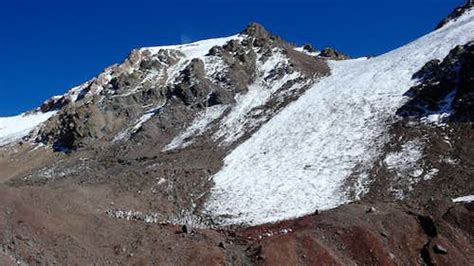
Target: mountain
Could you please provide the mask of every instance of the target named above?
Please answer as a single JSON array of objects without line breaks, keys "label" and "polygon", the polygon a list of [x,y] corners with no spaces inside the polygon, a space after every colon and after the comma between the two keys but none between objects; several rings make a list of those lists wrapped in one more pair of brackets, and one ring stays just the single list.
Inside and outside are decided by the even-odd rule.
[{"label": "mountain", "polygon": [[134,49],[122,63],[110,66],[95,78],[47,100],[37,109],[15,117],[0,118],[0,229],[0,261],[34,264],[121,264],[145,264],[153,260],[160,264],[203,264],[447,264],[470,265],[474,260],[473,204],[474,184],[473,122],[474,114],[474,12],[470,0],[443,20],[435,31],[391,52],[376,57],[352,59],[333,49],[318,51],[310,46],[296,47],[253,22],[237,35],[187,44]]}]

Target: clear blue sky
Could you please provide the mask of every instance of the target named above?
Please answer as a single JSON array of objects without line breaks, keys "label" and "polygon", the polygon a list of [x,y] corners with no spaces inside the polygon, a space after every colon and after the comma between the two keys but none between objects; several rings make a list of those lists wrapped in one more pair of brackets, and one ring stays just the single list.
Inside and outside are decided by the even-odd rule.
[{"label": "clear blue sky", "polygon": [[131,49],[143,46],[174,44],[215,37],[231,35],[241,31],[251,21],[259,22],[269,30],[296,44],[311,43],[317,48],[334,47],[352,56],[377,55],[402,45],[432,30],[438,22],[463,0],[457,0],[364,0],[355,1],[343,0],[251,0],[165,1],[101,1],[97,0],[61,1],[5,0],[0,7],[0,49],[2,57],[0,67],[0,116],[12,115],[34,108],[50,96],[59,94],[93,77],[108,65],[121,62]]}]

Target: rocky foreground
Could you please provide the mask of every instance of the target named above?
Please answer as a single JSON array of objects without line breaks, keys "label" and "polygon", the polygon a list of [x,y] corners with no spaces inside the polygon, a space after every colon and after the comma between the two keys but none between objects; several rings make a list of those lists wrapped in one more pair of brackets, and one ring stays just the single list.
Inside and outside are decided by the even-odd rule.
[{"label": "rocky foreground", "polygon": [[142,220],[140,214],[125,215],[122,219],[111,218],[102,211],[110,204],[132,208],[142,208],[135,194],[122,192],[118,194],[106,185],[83,186],[63,184],[51,187],[28,187],[14,188],[1,186],[0,201],[1,240],[0,261],[2,265],[29,264],[97,264],[218,265],[224,264],[239,265],[255,264],[274,265],[346,265],[350,264],[405,265],[470,265],[474,259],[473,240],[474,203],[454,203],[450,201],[433,200],[422,206],[409,204],[364,202],[345,205],[335,209],[280,223],[246,228],[235,228],[216,230],[202,228],[198,223],[189,222],[184,225],[152,223]]}]

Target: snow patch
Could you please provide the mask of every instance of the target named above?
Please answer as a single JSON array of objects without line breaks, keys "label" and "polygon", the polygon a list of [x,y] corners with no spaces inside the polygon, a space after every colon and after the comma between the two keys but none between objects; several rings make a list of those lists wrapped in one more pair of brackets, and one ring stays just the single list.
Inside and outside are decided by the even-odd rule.
[{"label": "snow patch", "polygon": [[162,151],[166,151],[176,149],[181,149],[186,147],[192,144],[194,140],[189,138],[201,135],[208,130],[208,126],[217,119],[221,117],[223,113],[227,110],[228,106],[226,105],[217,105],[215,106],[209,107],[197,115],[197,116],[193,121],[190,126],[185,129],[185,131],[181,133],[172,140]]},{"label": "snow patch", "polygon": [[[408,99],[402,95],[417,82],[410,78],[430,60],[444,58],[452,48],[474,39],[474,13],[470,11],[456,21],[401,48],[375,58],[343,61],[329,61],[332,75],[321,80],[296,101],[292,103],[266,123],[249,139],[235,149],[225,158],[223,167],[213,178],[215,185],[205,206],[205,213],[212,215],[220,224],[248,224],[252,225],[273,222],[312,213],[317,209],[329,209],[353,200],[347,196],[343,188],[344,183],[358,165],[369,165],[377,158],[388,139],[388,127],[395,118],[395,113]],[[420,155],[419,148],[409,145],[406,148],[411,161],[415,161]],[[233,133],[233,126],[245,116],[230,113],[228,130]],[[403,160],[395,155],[387,161],[398,168],[397,160]],[[251,108],[238,106],[236,113],[242,108],[243,114]],[[420,177],[424,171],[414,171],[412,175]],[[312,165],[311,170],[305,169],[305,165]]]},{"label": "snow patch", "polygon": [[212,47],[217,46],[223,46],[228,42],[232,40],[240,40],[243,38],[239,35],[235,35],[227,37],[203,40],[187,44],[177,45],[162,46],[150,47],[143,48],[140,50],[148,50],[153,54],[157,54],[161,50],[177,50],[185,55],[186,58],[190,59],[199,58],[203,58],[209,51]]},{"label": "snow patch", "polygon": [[[404,198],[406,190],[411,191],[414,185],[420,181],[424,172],[421,161],[423,154],[423,144],[418,140],[412,140],[402,145],[400,151],[387,154],[383,162],[389,171],[395,174],[395,177],[392,181],[392,185],[389,189],[395,197],[400,200]],[[422,178],[428,180],[438,172],[429,172]]]},{"label": "snow patch", "polygon": [[364,172],[360,174],[354,187],[355,200],[359,200],[365,195],[369,192],[369,186],[372,181],[370,178],[370,175],[366,172]]},{"label": "snow patch", "polygon": [[[420,170],[419,161],[422,157],[422,146],[420,142],[416,140],[405,143],[401,146],[401,150],[398,152],[393,152],[386,155],[384,162],[388,169],[396,173],[400,177],[405,176],[420,177]],[[421,172],[423,171],[421,168]]]},{"label": "snow patch", "polygon": [[166,103],[166,102],[164,103],[158,107],[154,108],[152,108],[147,111],[139,118],[137,120],[133,126],[122,131],[117,134],[113,140],[114,142],[122,140],[128,138],[138,132],[144,124],[148,121],[162,109]]},{"label": "snow patch", "polygon": [[113,218],[119,219],[123,219],[129,221],[139,221],[147,223],[157,223],[160,221],[159,217],[161,216],[157,213],[144,213],[140,211],[133,210],[111,209],[106,211],[107,215]]},{"label": "snow patch", "polygon": [[302,47],[298,47],[294,48],[294,50],[311,56],[316,56],[320,55],[320,52],[310,52],[305,49],[304,50],[304,46],[300,46]]},{"label": "snow patch", "polygon": [[466,203],[474,202],[474,195],[467,195],[469,196],[464,196],[453,199],[451,200],[454,202],[460,203],[461,202],[468,202]]},{"label": "snow patch", "polygon": [[0,146],[3,146],[19,140],[25,137],[37,127],[57,113],[56,111],[52,111],[45,113],[40,112],[36,112],[29,114],[22,114],[17,116],[7,117],[0,117]]},{"label": "snow patch", "polygon": [[428,181],[426,180],[430,180],[434,177],[439,173],[439,169],[434,168],[430,170],[429,169],[428,173],[427,173],[423,176],[423,180]]}]

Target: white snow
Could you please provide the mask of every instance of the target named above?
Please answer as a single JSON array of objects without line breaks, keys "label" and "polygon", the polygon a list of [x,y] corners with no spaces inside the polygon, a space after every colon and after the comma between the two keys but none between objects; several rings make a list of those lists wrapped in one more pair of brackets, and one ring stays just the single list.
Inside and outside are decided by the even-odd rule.
[{"label": "white snow", "polygon": [[193,137],[198,136],[202,134],[207,130],[209,125],[214,121],[222,116],[222,115],[228,107],[227,105],[216,105],[211,107],[206,108],[205,110],[198,114],[189,127],[188,127],[181,133],[172,140],[162,151],[166,151],[176,149],[181,149],[190,145],[195,141],[189,138]]},{"label": "white snow", "polygon": [[[75,87],[71,88],[68,92],[64,94],[64,97],[68,99],[73,103],[84,97],[90,97],[98,94],[104,89],[103,86],[109,82],[113,77],[111,73],[114,69],[114,65],[107,68],[102,71],[97,77],[83,83]],[[59,98],[63,96],[54,96],[51,98]]]},{"label": "white snow", "polygon": [[29,114],[22,114],[17,116],[7,117],[0,117],[0,146],[6,145],[19,140],[26,136],[31,132],[39,125],[47,120],[57,112],[53,111],[45,113],[40,112],[36,112]]},{"label": "white snow", "polygon": [[384,164],[388,167],[386,168],[393,171],[399,176],[402,177],[404,176],[419,177],[424,170],[420,168],[419,161],[422,157],[422,145],[418,140],[413,140],[403,144],[400,151],[387,154],[384,160]]},{"label": "white snow", "polygon": [[243,223],[252,225],[276,221],[312,213],[317,209],[327,209],[351,201],[343,189],[344,182],[358,165],[370,165],[380,153],[380,149],[388,139],[387,127],[394,118],[395,111],[407,100],[402,95],[416,83],[411,76],[431,59],[443,59],[452,48],[474,39],[474,21],[473,12],[469,11],[466,15],[438,30],[396,50],[375,58],[334,62],[330,62],[332,75],[322,80],[264,125],[249,139],[235,149],[225,158],[224,167],[213,178],[215,185],[205,206],[205,212],[213,216],[223,224]]},{"label": "white snow", "polygon": [[[162,51],[168,50],[175,51],[179,51],[183,56],[179,58],[178,62],[167,69],[167,77],[166,83],[172,82],[178,77],[180,72],[185,68],[192,59],[200,59],[204,61],[208,61],[212,64],[206,64],[206,73],[213,75],[216,71],[223,70],[223,66],[221,61],[215,59],[215,58],[206,56],[211,48],[215,46],[222,46],[231,40],[241,40],[243,36],[237,35],[227,37],[210,39],[206,40],[199,41],[187,44],[177,45],[162,46],[150,47],[139,49],[142,51],[148,51],[152,54],[156,54]],[[214,60],[215,62],[211,62]]]},{"label": "white snow", "polygon": [[187,44],[162,46],[150,47],[143,48],[140,50],[147,50],[154,54],[158,53],[161,50],[177,50],[184,54],[186,58],[190,59],[197,58],[203,58],[209,51],[212,47],[217,46],[221,46],[225,45],[228,41],[233,40],[239,40],[242,38],[238,35],[235,35],[227,37],[203,40]]},{"label": "white snow", "polygon": [[[236,95],[235,98],[236,103],[228,113],[222,119],[219,123],[219,129],[213,134],[213,139],[224,145],[229,145],[241,137],[247,132],[257,126],[265,117],[259,117],[255,108],[263,105],[271,99],[279,89],[289,81],[297,79],[301,77],[301,73],[295,72],[279,77],[270,78],[274,70],[286,67],[289,63],[288,59],[284,54],[282,50],[274,48],[272,56],[262,61],[262,54],[257,59],[257,71],[258,75],[253,84],[250,85],[246,93]],[[221,117],[224,111],[223,109],[215,109],[214,107],[198,115],[189,128],[188,128],[165,147],[164,151],[185,147],[190,145],[193,141],[191,137],[200,135],[207,130],[207,126],[212,122]],[[225,64],[212,56],[206,56],[205,60],[206,64],[206,71],[211,77],[227,70]],[[307,85],[307,82],[295,82],[292,87],[287,89],[286,93],[301,87]]]},{"label": "white snow", "polygon": [[432,169],[427,172],[429,173],[427,173],[423,176],[423,180],[430,180],[434,177],[439,173],[439,169],[435,168]]},{"label": "white snow", "polygon": [[304,50],[304,46],[300,46],[302,47],[297,47],[293,49],[295,50],[302,53],[312,56],[317,56],[321,53],[319,52],[310,52],[305,49]]},{"label": "white snow", "polygon": [[166,104],[166,102],[155,108],[152,108],[144,112],[144,114],[136,120],[133,126],[125,129],[117,134],[113,140],[114,142],[122,140],[128,138],[140,130],[143,125],[159,112],[161,108],[163,108]]},{"label": "white snow", "polygon": [[[170,53],[172,51],[177,51],[183,54],[183,55],[176,64],[168,67],[166,75],[168,77],[166,83],[173,81],[184,67],[194,58],[204,59],[210,49],[214,46],[221,46],[232,40],[240,40],[243,38],[239,35],[234,35],[229,37],[210,39],[187,44],[150,47],[141,48],[138,52],[140,53],[148,51],[153,55],[158,53],[161,51],[167,52],[168,56],[175,56]],[[107,68],[96,78],[90,80],[78,86],[71,88],[64,96],[74,102],[78,101],[79,96],[86,96],[88,97],[99,94],[104,89],[104,85],[110,82],[113,77],[125,72],[131,73],[136,70],[140,62],[140,60],[133,65],[122,64],[120,65],[113,65]],[[151,80],[159,80],[165,75],[164,71],[156,72],[152,72],[142,81],[144,82]],[[140,87],[137,87],[123,94],[117,95],[115,97],[124,97],[138,92]],[[58,98],[62,96],[54,96]]]},{"label": "white snow", "polygon": [[470,202],[474,202],[474,195],[469,195],[467,196],[459,197],[452,200],[454,202],[465,202],[469,203]]},{"label": "white snow", "polygon": [[[219,129],[212,137],[216,140],[221,140],[223,144],[230,144],[242,136],[246,131],[245,126],[249,126],[251,122],[251,111],[255,108],[264,105],[283,85],[289,81],[294,80],[301,76],[301,73],[296,72],[285,75],[281,79],[265,80],[271,73],[271,71],[284,66],[288,63],[288,58],[282,54],[282,51],[275,49],[272,56],[263,63],[257,60],[257,68],[259,75],[255,82],[248,87],[248,91],[244,94],[238,94],[235,98],[236,104],[229,113],[224,117]],[[295,83],[294,87],[290,89],[295,89],[303,84]]]},{"label": "white snow", "polygon": [[123,219],[129,221],[141,221],[147,223],[156,223],[160,221],[160,214],[156,213],[144,213],[140,211],[132,210],[115,209],[111,209],[106,211],[106,214],[113,218],[119,219]]}]

